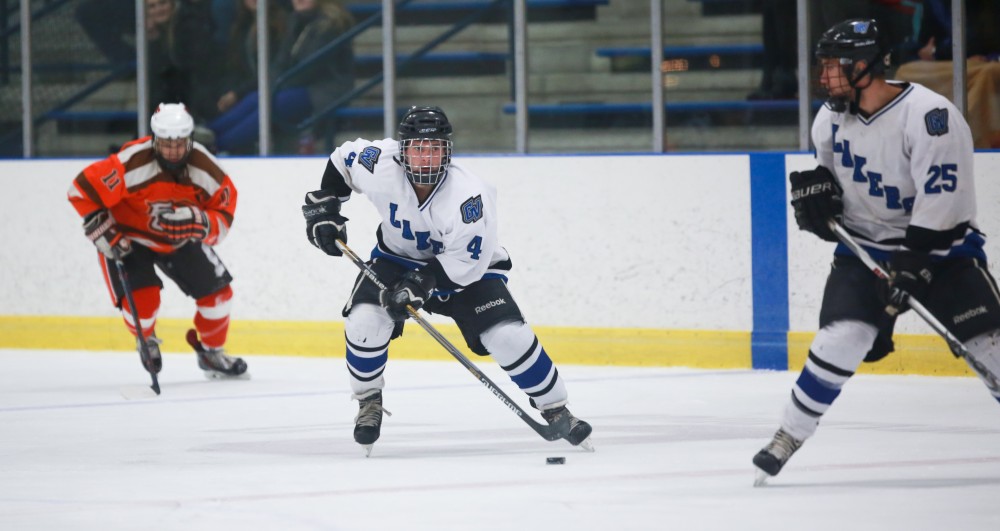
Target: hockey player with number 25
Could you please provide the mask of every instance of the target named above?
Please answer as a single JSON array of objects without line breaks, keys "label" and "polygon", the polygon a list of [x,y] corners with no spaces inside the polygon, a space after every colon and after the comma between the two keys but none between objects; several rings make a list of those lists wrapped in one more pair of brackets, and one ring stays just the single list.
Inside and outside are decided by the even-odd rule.
[{"label": "hockey player with number 25", "polygon": [[411,107],[399,125],[397,139],[346,141],[330,155],[320,189],[307,194],[303,210],[310,242],[331,256],[342,256],[336,240],[347,241],[346,218],[341,213],[341,206],[355,192],[366,195],[382,217],[369,267],[388,288],[384,292],[363,274],[359,275],[344,309],[347,365],[353,397],[360,401],[353,438],[369,452],[380,435],[383,413],[384,374],[390,341],[401,335],[409,306],[454,318],[472,352],[493,356],[549,423],[565,414],[570,415],[569,442],[589,449],[590,424],[571,416],[566,408],[568,395],[560,374],[522,315],[505,283],[512,262],[497,238],[498,225],[495,189],[452,159],[452,125],[439,107]]},{"label": "hockey player with number 25", "polygon": [[[839,240],[827,221],[837,220],[875,261],[888,265],[890,280],[882,281],[843,242],[837,246],[823,296],[818,330],[773,440],[752,459],[758,470],[757,485],[777,474],[807,438],[813,435],[821,418],[863,361],[874,362],[893,352],[892,337],[896,316],[908,309],[910,296],[920,303],[966,346],[969,358],[989,369],[993,375],[1000,373],[1000,302],[995,281],[987,269],[983,234],[977,229],[972,137],[969,127],[958,110],[945,98],[920,85],[885,80],[889,57],[873,20],[847,20],[824,32],[816,46],[821,85],[828,93],[827,103],[818,113],[811,130],[819,166],[814,170],[790,173],[792,204],[798,227],[832,243]],[[994,397],[1000,402],[1000,390],[985,377]]]},{"label": "hockey player with number 25", "polygon": [[187,339],[197,354],[199,366],[209,378],[227,378],[244,376],[248,366],[243,360],[226,355],[223,350],[229,326],[232,278],[212,248],[226,236],[233,221],[237,198],[236,188],[215,159],[201,144],[193,141],[194,120],[183,105],[161,103],[151,118],[152,135],[125,144],[118,153],[87,167],[76,177],[68,193],[70,203],[84,219],[84,232],[100,252],[100,264],[114,304],[121,309],[128,329],[137,336],[136,324],[115,265],[119,260],[126,273],[140,323],[147,349],[140,348],[145,368],[154,375],[161,371],[162,361],[155,326],[163,283],[154,269],[154,265],[174,281],[186,295],[195,299],[197,306],[193,329],[188,332]]}]

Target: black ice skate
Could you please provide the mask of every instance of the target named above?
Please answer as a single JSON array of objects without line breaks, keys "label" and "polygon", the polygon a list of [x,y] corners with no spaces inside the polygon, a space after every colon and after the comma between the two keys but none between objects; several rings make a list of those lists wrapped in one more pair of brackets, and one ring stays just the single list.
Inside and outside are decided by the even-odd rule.
[{"label": "black ice skate", "polygon": [[151,374],[156,375],[162,370],[162,358],[159,346],[162,341],[153,334],[146,339],[146,348],[142,349],[142,340],[137,338],[137,348],[140,354],[141,361],[145,369]]},{"label": "black ice skate", "polygon": [[565,406],[559,406],[554,408],[543,410],[541,413],[543,417],[550,425],[555,423],[562,415],[568,415],[570,428],[569,433],[563,438],[575,446],[579,446],[588,452],[593,452],[594,448],[590,438],[592,432],[592,428],[588,423],[573,416]]},{"label": "black ice skate", "polygon": [[754,486],[762,486],[768,478],[777,475],[788,460],[800,447],[804,441],[794,438],[781,428],[775,434],[771,442],[758,452],[753,459],[753,463],[758,469]]},{"label": "black ice skate", "polygon": [[382,406],[382,394],[379,389],[362,397],[355,396],[359,401],[359,412],[355,419],[356,425],[354,431],[354,440],[364,447],[366,458],[370,456],[373,444],[379,437],[383,411],[388,417],[392,414]]},{"label": "black ice skate", "polygon": [[186,340],[194,349],[197,354],[199,368],[203,370],[206,377],[210,379],[248,379],[247,365],[242,358],[236,358],[226,355],[222,348],[214,349],[205,347],[198,338],[197,333],[193,328],[187,332]]}]

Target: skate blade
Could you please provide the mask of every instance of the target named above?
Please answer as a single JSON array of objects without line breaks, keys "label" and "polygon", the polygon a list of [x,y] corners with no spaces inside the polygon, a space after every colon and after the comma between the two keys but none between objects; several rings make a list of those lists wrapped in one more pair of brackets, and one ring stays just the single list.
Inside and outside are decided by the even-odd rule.
[{"label": "skate blade", "polygon": [[767,481],[771,476],[762,470],[758,469],[757,468],[755,480],[753,486],[758,487],[765,486]]},{"label": "skate blade", "polygon": [[127,400],[138,400],[155,398],[159,395],[149,386],[125,386],[118,389],[123,398]]},{"label": "skate blade", "polygon": [[590,437],[587,438],[580,442],[578,446],[579,447],[588,452],[595,452],[595,448],[592,442]]},{"label": "skate blade", "polygon": [[364,444],[360,446],[362,446],[364,451],[365,451],[365,456],[366,458],[370,457],[371,454],[373,449],[373,444]]},{"label": "skate blade", "polygon": [[221,372],[210,370],[203,370],[205,377],[210,380],[248,380],[251,378],[249,372],[245,372],[239,375],[229,375]]}]

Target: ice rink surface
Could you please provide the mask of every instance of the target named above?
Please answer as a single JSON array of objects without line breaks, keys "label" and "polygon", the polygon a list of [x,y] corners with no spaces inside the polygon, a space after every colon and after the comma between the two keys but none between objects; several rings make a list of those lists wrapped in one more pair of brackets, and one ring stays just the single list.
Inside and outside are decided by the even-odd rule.
[{"label": "ice rink surface", "polygon": [[[0,350],[0,530],[111,530],[601,530],[722,529],[753,530],[1000,530],[1000,408],[977,379],[857,375],[848,385],[819,428],[780,475],[763,488],[753,488],[752,456],[773,434],[797,373],[643,368],[559,366],[570,390],[571,411],[593,424],[596,453],[586,453],[563,442],[544,442],[456,362],[389,361],[382,436],[369,459],[351,437],[357,404],[350,399],[343,359],[248,357],[252,380],[208,382],[197,368],[194,355],[165,354],[161,397],[128,402],[119,390],[148,382],[135,354]],[[525,408],[527,400],[489,359],[478,365]],[[565,465],[546,465],[548,456],[565,456]]]}]

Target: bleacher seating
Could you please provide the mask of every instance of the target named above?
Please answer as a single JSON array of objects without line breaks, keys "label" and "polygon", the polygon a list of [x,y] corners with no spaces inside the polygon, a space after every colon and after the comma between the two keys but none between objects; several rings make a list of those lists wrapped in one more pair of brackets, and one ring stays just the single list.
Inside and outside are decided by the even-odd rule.
[{"label": "bleacher seating", "polygon": [[[530,142],[532,150],[567,149],[590,142],[616,149],[644,144],[652,119],[649,90],[648,2],[637,0],[526,0],[529,20],[529,116],[532,127],[539,130]],[[478,152],[504,152],[513,149],[514,129],[510,59],[509,3],[492,0],[414,0],[397,9],[397,66],[396,96],[401,105],[417,102],[437,102],[448,107],[463,125],[463,150]],[[771,127],[755,147],[780,146],[797,120],[797,102],[748,102],[741,99],[759,84],[762,47],[759,43],[759,15],[746,15],[745,0],[669,0],[664,3],[666,36],[664,78],[668,126],[684,128],[686,138],[735,149],[745,139],[744,125]],[[52,120],[39,129],[40,146],[88,153],[98,138],[113,137],[119,142],[136,128],[134,81],[124,80],[65,110],[51,114]],[[380,91],[376,88],[337,112],[334,126],[338,141],[381,134],[384,127]],[[359,85],[381,68],[381,31],[376,27],[363,32],[354,44]],[[490,14],[405,66],[403,60],[461,20],[491,6]],[[359,23],[381,8],[381,0],[346,0]],[[586,141],[567,139],[567,132],[585,128]],[[43,113],[55,103],[36,101],[36,109]],[[41,60],[59,63],[64,55],[50,54]],[[703,16],[727,11],[742,13],[734,16]],[[697,149],[697,143],[675,143],[683,149]],[[91,53],[77,62],[94,61]]]},{"label": "bleacher seating", "polygon": [[[87,124],[97,125],[105,129],[109,127],[117,129],[116,125],[124,126],[125,131],[133,130],[138,118],[136,111],[122,110],[96,111],[69,111],[48,112],[49,118],[56,122],[58,127],[65,128],[73,127],[78,133],[81,128],[87,128]],[[356,126],[369,127],[375,123],[381,124],[384,109],[380,107],[346,107],[337,110],[335,114],[338,120],[348,121]],[[398,113],[404,112],[405,108],[399,108]]]},{"label": "bleacher seating", "polygon": [[[795,124],[797,120],[798,104],[797,100],[755,101],[736,100],[732,101],[665,102],[665,112],[669,123],[683,124],[690,121],[703,123],[707,120],[716,125],[736,125],[752,123],[756,125],[784,125]],[[530,127],[547,128],[589,127],[649,127],[652,122],[652,103],[613,103],[594,102],[592,103],[528,104],[529,123]],[[514,104],[506,104],[503,108],[505,115],[517,112]],[[813,108],[818,108],[821,102],[816,101]]]},{"label": "bleacher seating", "polygon": [[[479,52],[475,51],[463,51],[461,52],[432,52],[409,63],[402,65],[410,56],[406,54],[398,54],[396,59],[399,70],[397,74],[401,77],[437,76],[458,75],[503,75],[507,69],[508,54],[504,53]],[[371,76],[381,71],[382,67],[382,55],[364,54],[355,56],[355,66],[357,75],[363,77]]]},{"label": "bleacher seating", "polygon": [[[505,23],[510,19],[504,4],[493,0],[417,0],[396,9],[397,26],[437,24],[453,24],[472,14],[492,6],[494,8],[480,20],[489,23]],[[526,0],[526,15],[529,22],[538,22],[552,20],[594,20],[597,6],[607,5],[610,0]],[[348,4],[348,8],[357,19],[363,19],[380,12],[381,2],[377,2]]]},{"label": "bleacher seating", "polygon": [[[676,46],[664,46],[663,51],[664,61],[672,63],[671,68],[685,71],[746,68],[760,68],[762,64],[763,45],[756,43],[749,44],[731,44]],[[594,52],[599,57],[604,57],[611,60],[611,72],[650,71],[651,49],[647,47],[601,47]]]}]

